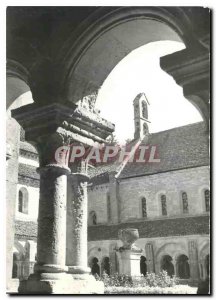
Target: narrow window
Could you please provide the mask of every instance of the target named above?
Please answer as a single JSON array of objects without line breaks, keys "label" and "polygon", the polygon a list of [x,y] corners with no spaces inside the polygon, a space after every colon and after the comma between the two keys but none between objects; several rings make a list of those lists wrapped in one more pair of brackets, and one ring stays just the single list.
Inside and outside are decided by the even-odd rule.
[{"label": "narrow window", "polygon": [[147,211],[146,202],[146,198],[142,198],[141,200],[142,210],[142,217],[145,218],[147,217]]},{"label": "narrow window", "polygon": [[205,190],[204,192],[205,202],[205,211],[208,212],[210,211],[210,191],[209,190]]},{"label": "narrow window", "polygon": [[144,100],[142,103],[142,116],[147,119],[148,119],[148,113],[147,104]]},{"label": "narrow window", "polygon": [[18,211],[22,213],[23,211],[23,194],[21,190],[19,190],[19,194],[18,207]]},{"label": "narrow window", "polygon": [[183,209],[183,213],[188,213],[189,209],[188,208],[188,199],[187,194],[188,193],[184,192],[182,194],[182,201]]},{"label": "narrow window", "polygon": [[26,188],[22,188],[19,190],[18,199],[18,211],[25,214],[28,214],[28,192]]},{"label": "narrow window", "polygon": [[162,215],[165,216],[167,215],[167,210],[166,199],[166,195],[161,195],[161,207]]},{"label": "narrow window", "polygon": [[89,215],[90,221],[90,225],[97,225],[97,216],[95,211],[91,211]]}]

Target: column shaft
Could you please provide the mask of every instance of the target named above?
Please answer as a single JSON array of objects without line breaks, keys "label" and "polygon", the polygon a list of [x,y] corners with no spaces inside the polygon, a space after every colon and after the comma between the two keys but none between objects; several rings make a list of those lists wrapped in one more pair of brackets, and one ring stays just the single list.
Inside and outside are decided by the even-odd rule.
[{"label": "column shaft", "polygon": [[49,272],[65,272],[65,259],[66,237],[66,196],[67,178],[66,173],[68,172],[67,169],[56,166],[51,166],[49,167],[44,167],[40,169],[40,195],[39,208],[38,229],[37,252],[37,263],[35,266],[35,270]]},{"label": "column shaft", "polygon": [[88,177],[84,175],[76,173],[78,174],[72,174],[68,176],[68,201],[67,205],[68,209],[67,216],[67,248],[66,263],[69,267],[69,272],[74,273],[88,273],[91,271],[87,266],[87,185]]}]

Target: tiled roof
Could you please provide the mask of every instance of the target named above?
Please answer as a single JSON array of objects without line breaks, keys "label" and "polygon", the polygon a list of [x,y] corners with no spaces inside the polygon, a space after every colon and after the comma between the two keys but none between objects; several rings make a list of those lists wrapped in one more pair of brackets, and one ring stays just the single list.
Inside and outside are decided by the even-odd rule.
[{"label": "tiled roof", "polygon": [[193,124],[184,126],[156,133],[150,134],[146,143],[142,143],[141,145],[157,146],[158,158],[160,158],[160,163],[128,163],[122,171],[119,178],[133,177],[135,176],[152,174],[174,170],[182,169],[192,167],[207,165],[209,164],[208,135],[206,131],[204,122],[200,122]]},{"label": "tiled roof", "polygon": [[100,225],[92,226],[88,227],[88,240],[91,241],[101,240],[118,239],[118,230],[125,228],[134,228],[138,229],[140,238],[164,237],[169,236],[179,236],[201,234],[209,234],[209,216],[199,216],[191,217],[187,217],[175,218],[155,220],[148,220],[136,221],[128,223],[123,223],[115,225]]},{"label": "tiled roof", "polygon": [[21,177],[19,176],[30,178],[37,180],[39,180],[39,175],[36,171],[36,167],[19,163],[19,171],[18,169],[19,177]]},{"label": "tiled roof", "polygon": [[[88,241],[105,240],[114,239],[118,239],[118,230],[125,228],[138,228],[140,238],[162,237],[171,236],[179,236],[201,234],[209,234],[209,216],[204,216],[187,217],[153,220],[147,220],[137,221],[112,225],[100,225],[92,226],[88,227]],[[32,221],[25,221],[15,220],[15,234],[22,237],[37,238],[37,223]]]},{"label": "tiled roof", "polygon": [[37,237],[37,223],[32,221],[24,221],[16,220],[15,223],[15,235],[25,237],[33,238]]},{"label": "tiled roof", "polygon": [[20,149],[31,152],[37,154],[37,151],[35,147],[29,143],[28,142],[20,141]]},{"label": "tiled roof", "polygon": [[[208,133],[206,131],[204,122],[200,122],[160,132],[150,134],[145,140],[141,142],[141,145],[156,146],[158,158],[160,158],[160,163],[144,163],[128,162],[117,177],[120,179],[131,177],[154,174],[164,172],[199,166],[209,165]],[[116,161],[109,164],[96,166],[98,167],[89,171],[89,174],[92,179],[90,180],[96,184],[100,184],[102,174],[106,173],[115,172],[117,173],[120,164]]]}]

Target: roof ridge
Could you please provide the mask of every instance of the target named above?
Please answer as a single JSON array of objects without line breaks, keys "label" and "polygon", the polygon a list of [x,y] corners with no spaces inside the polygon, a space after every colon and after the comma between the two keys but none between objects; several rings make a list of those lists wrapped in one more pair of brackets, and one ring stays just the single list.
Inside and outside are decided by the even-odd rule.
[{"label": "roof ridge", "polygon": [[149,136],[150,136],[163,133],[166,132],[168,132],[172,131],[177,130],[188,127],[192,127],[196,125],[201,124],[199,125],[206,123],[203,121],[198,121],[200,122],[190,123],[192,124],[187,124],[185,125],[172,128],[161,131],[150,133]]}]

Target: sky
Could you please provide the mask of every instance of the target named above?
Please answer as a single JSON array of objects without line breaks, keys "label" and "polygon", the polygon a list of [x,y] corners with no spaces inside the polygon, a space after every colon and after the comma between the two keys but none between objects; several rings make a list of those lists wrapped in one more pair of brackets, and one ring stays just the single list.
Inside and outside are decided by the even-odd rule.
[{"label": "sky", "polygon": [[151,43],[136,49],[129,54],[122,60],[117,65],[112,71],[104,82],[99,92],[96,104],[96,106],[100,111],[101,116],[115,124],[115,134],[117,139],[120,143],[124,143],[126,139],[133,138],[134,131],[133,110],[133,101],[137,94],[144,92],[150,104],[148,109],[150,122],[149,127],[150,133],[157,132],[197,122],[202,121],[202,117],[195,107],[184,97],[182,88],[175,83],[174,79],[160,68],[159,61],[160,57],[180,50],[184,48],[183,44],[179,42],[167,41],[160,41]]}]

